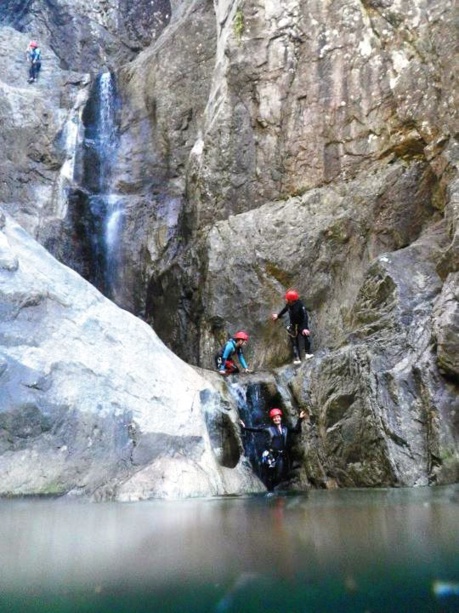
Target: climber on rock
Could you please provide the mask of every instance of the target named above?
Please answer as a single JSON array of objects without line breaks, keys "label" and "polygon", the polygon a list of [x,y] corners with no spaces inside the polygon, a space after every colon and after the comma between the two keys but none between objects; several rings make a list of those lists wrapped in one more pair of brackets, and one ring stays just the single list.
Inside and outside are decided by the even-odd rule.
[{"label": "climber on rock", "polygon": [[218,372],[223,376],[231,374],[236,374],[240,372],[239,368],[233,360],[233,356],[236,356],[244,372],[250,372],[242,350],[244,345],[248,342],[249,337],[247,333],[243,331],[238,331],[226,342],[223,348],[219,351],[215,357],[215,360]]},{"label": "climber on rock", "polygon": [[305,350],[305,360],[314,356],[311,352],[310,333],[308,325],[308,314],[306,308],[300,299],[297,291],[293,289],[289,289],[285,295],[286,304],[282,310],[276,314],[272,314],[272,320],[275,321],[280,318],[288,311],[289,314],[290,324],[287,328],[292,347],[294,364],[300,364],[301,360],[300,339],[303,339]]},{"label": "climber on rock", "polygon": [[240,424],[245,431],[263,433],[268,437],[267,447],[263,452],[261,457],[262,475],[262,479],[269,491],[272,491],[276,485],[287,478],[291,469],[290,448],[290,436],[301,432],[302,422],[307,415],[305,410],[300,411],[298,419],[294,427],[287,426],[282,424],[282,410],[278,408],[272,408],[269,412],[269,416],[272,421],[272,425],[261,427],[246,427],[244,422],[240,419]]},{"label": "climber on rock", "polygon": [[36,81],[41,67],[41,51],[36,41],[31,40],[26,51],[26,57],[29,64],[29,77],[28,82],[32,83]]}]

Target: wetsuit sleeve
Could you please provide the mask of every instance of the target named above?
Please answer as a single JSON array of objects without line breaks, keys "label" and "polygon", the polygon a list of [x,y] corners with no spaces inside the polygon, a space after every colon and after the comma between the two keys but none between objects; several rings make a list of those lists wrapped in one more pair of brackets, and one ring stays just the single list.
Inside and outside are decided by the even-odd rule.
[{"label": "wetsuit sleeve", "polygon": [[303,420],[299,418],[297,421],[296,425],[294,427],[290,427],[289,430],[291,433],[295,434],[299,434],[301,431],[302,426],[302,422]]},{"label": "wetsuit sleeve", "polygon": [[244,369],[248,369],[248,366],[242,351],[243,350],[239,349],[237,351],[238,358],[241,364]]},{"label": "wetsuit sleeve", "polygon": [[288,305],[285,305],[279,313],[277,314],[278,318],[282,317],[287,311],[288,309]]},{"label": "wetsuit sleeve", "polygon": [[269,430],[265,427],[253,427],[241,426],[241,429],[246,431],[253,432],[264,433],[268,431]]},{"label": "wetsuit sleeve", "polygon": [[308,320],[308,314],[306,308],[302,303],[301,305],[301,312],[302,320],[300,324],[300,328],[301,330],[305,329],[309,329]]}]

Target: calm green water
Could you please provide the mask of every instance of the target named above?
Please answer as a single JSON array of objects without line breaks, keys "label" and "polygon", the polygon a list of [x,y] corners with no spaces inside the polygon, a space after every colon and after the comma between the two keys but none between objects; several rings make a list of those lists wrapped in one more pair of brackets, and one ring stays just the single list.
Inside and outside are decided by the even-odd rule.
[{"label": "calm green water", "polygon": [[61,501],[0,501],[0,612],[68,612],[133,613],[150,612],[329,612],[459,612],[459,487],[394,490],[313,491],[305,495],[198,500],[174,502],[157,501],[131,504],[89,504]]}]

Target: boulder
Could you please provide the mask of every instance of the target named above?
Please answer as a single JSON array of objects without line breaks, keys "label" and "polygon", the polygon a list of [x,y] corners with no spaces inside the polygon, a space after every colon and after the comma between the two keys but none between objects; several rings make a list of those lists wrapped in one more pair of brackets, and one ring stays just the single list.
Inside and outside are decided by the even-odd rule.
[{"label": "boulder", "polygon": [[145,323],[115,306],[74,272],[60,264],[9,217],[2,216],[0,235],[0,469],[2,474],[1,495],[83,495],[99,499],[137,500],[147,498],[222,495],[264,490],[244,459],[236,422],[234,404],[224,398],[219,380],[213,384],[170,352]]}]

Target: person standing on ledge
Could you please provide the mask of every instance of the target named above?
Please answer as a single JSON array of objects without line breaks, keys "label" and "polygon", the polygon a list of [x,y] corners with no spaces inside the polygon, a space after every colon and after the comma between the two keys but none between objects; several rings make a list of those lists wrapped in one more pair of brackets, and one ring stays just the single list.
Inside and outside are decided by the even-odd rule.
[{"label": "person standing on ledge", "polygon": [[34,83],[38,78],[38,73],[40,72],[41,64],[41,52],[37,42],[31,40],[27,48],[26,55],[27,60],[30,66],[29,69],[29,83]]},{"label": "person standing on ledge", "polygon": [[237,374],[241,371],[234,361],[232,356],[236,356],[244,372],[249,373],[249,369],[242,350],[244,345],[248,342],[249,338],[247,333],[243,331],[238,331],[226,342],[224,346],[217,354],[215,358],[217,368],[219,373],[223,376],[231,374]]},{"label": "person standing on ledge", "polygon": [[272,314],[272,320],[275,321],[280,318],[288,311],[290,320],[290,324],[287,328],[292,347],[293,355],[293,364],[301,364],[301,344],[300,339],[303,339],[305,350],[305,360],[314,356],[311,352],[310,333],[308,322],[308,314],[306,308],[300,299],[297,291],[293,289],[289,289],[285,295],[286,304],[282,310],[276,314]]},{"label": "person standing on ledge", "polygon": [[30,65],[29,70],[29,77],[28,82],[32,83],[36,81],[41,67],[41,52],[38,45],[37,41],[31,40],[26,51],[26,57]]}]

